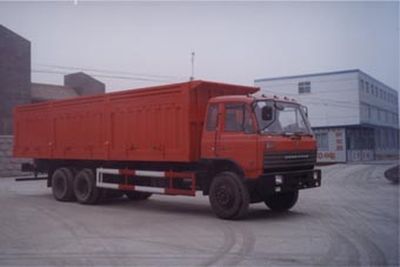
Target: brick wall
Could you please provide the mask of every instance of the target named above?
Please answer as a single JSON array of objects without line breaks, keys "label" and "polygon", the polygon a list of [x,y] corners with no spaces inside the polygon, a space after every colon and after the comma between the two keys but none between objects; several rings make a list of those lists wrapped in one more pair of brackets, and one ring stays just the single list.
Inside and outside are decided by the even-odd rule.
[{"label": "brick wall", "polygon": [[29,159],[13,158],[12,155],[13,140],[13,136],[7,135],[0,135],[0,177],[16,176],[20,175],[27,174],[20,171],[21,165],[21,163],[26,162],[30,162],[33,160]]}]

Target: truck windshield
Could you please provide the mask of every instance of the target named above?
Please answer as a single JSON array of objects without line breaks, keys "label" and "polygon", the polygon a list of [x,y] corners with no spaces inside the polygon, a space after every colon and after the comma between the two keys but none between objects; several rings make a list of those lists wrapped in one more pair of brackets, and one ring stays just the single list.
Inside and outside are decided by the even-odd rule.
[{"label": "truck windshield", "polygon": [[[309,123],[304,111],[300,105],[295,103],[291,103],[269,100],[264,101],[256,101],[254,104],[254,110],[256,115],[260,133],[273,134],[296,135],[311,135],[312,133]],[[272,112],[272,116],[263,118],[262,113],[263,109],[267,106],[271,107]]]}]

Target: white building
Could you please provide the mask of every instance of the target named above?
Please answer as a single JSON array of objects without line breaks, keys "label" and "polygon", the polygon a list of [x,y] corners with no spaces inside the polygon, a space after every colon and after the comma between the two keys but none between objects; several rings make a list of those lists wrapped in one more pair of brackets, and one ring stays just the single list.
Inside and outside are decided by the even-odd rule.
[{"label": "white building", "polygon": [[377,159],[398,156],[399,150],[399,121],[398,92],[378,80],[359,70],[355,69],[342,71],[261,79],[255,80],[255,85],[261,88],[261,93],[268,95],[274,94],[280,96],[287,96],[295,99],[302,104],[308,107],[309,118],[318,142],[318,160],[323,161],[342,162]]}]

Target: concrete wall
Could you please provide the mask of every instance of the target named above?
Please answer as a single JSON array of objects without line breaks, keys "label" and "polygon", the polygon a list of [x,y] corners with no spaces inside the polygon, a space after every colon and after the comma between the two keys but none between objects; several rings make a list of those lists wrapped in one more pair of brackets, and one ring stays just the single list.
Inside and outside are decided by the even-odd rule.
[{"label": "concrete wall", "polygon": [[25,162],[29,162],[33,161],[31,159],[27,159],[13,158],[12,155],[13,140],[13,136],[7,135],[0,135],[0,177],[16,176],[18,175],[27,174],[20,171],[21,165],[21,163]]},{"label": "concrete wall", "polygon": [[8,29],[1,25],[0,26],[0,135],[8,134],[12,134],[13,123],[12,122],[12,111],[14,106],[26,103],[30,103],[31,97],[30,91],[31,77],[31,67],[30,46],[30,42]]}]

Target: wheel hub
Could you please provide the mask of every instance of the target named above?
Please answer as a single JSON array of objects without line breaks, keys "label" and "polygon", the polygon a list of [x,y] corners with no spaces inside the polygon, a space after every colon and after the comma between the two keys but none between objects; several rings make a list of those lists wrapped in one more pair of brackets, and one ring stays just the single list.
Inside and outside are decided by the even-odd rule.
[{"label": "wheel hub", "polygon": [[233,198],[232,192],[231,191],[229,187],[222,185],[218,187],[216,191],[216,199],[221,206],[228,207],[232,206]]}]

